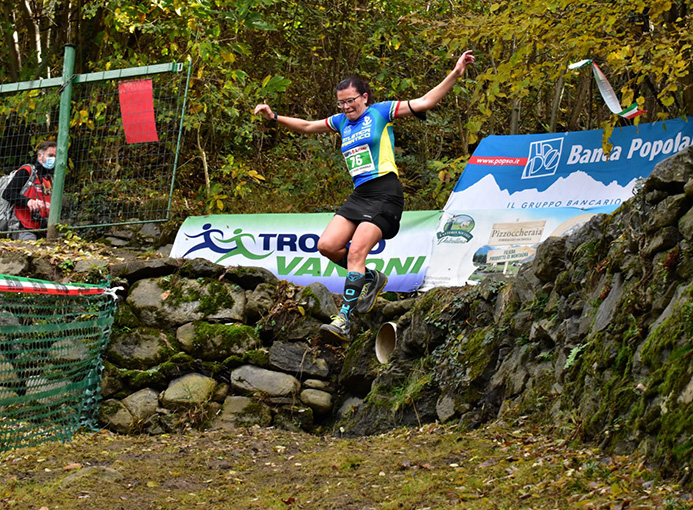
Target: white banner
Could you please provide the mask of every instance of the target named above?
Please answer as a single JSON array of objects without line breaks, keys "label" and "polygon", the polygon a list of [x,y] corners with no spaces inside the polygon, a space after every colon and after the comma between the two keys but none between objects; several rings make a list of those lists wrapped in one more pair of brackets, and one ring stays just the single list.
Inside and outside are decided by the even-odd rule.
[{"label": "white banner", "polygon": [[[333,216],[330,212],[318,214],[287,214],[219,215],[187,218],[179,230],[171,252],[172,257],[193,259],[199,257],[227,266],[252,266],[266,268],[279,278],[304,286],[316,281],[324,283],[331,292],[339,293],[343,291],[346,270],[326,259],[317,250],[318,239]],[[366,265],[383,272],[388,276],[388,283],[385,289],[391,291],[412,292],[422,284],[429,261],[432,248],[432,237],[440,217],[440,211],[408,211],[403,214],[400,231],[394,239],[382,241],[370,252]]]},{"label": "white banner", "polygon": [[549,236],[559,236],[569,234],[596,214],[612,212],[607,207],[577,214],[574,208],[556,208],[513,210],[474,210],[452,216],[445,212],[435,236],[434,247],[424,283],[420,290],[429,290],[435,287],[459,286],[477,283],[485,277],[493,273],[516,274],[521,265],[533,259],[539,244]]}]

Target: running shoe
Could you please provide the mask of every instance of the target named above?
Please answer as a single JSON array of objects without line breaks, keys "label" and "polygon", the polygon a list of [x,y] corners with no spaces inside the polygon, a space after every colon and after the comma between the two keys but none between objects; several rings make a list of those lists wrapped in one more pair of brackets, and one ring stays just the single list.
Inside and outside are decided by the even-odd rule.
[{"label": "running shoe", "polygon": [[361,314],[366,313],[371,311],[375,304],[377,296],[381,293],[388,281],[387,276],[383,273],[373,269],[374,278],[371,282],[367,282],[364,286],[360,297],[355,308],[356,312]]},{"label": "running shoe", "polygon": [[344,313],[339,313],[341,314],[331,316],[332,322],[329,324],[323,324],[320,328],[320,335],[325,340],[331,340],[338,339],[347,342],[350,340],[350,324]]}]

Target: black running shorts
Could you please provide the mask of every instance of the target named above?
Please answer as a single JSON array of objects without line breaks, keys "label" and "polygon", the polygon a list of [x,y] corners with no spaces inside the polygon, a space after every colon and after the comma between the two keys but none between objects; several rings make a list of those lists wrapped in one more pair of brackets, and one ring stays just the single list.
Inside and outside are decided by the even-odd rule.
[{"label": "black running shorts", "polygon": [[390,172],[384,176],[366,182],[356,187],[349,197],[336,213],[341,216],[357,224],[364,222],[372,223],[379,227],[383,235],[383,239],[391,239],[398,233],[404,205],[403,191],[400,181],[394,173]]}]

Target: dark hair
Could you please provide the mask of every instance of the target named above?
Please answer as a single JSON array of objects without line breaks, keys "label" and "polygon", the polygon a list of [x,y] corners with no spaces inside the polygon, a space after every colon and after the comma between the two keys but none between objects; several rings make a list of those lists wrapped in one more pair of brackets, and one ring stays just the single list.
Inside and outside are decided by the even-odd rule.
[{"label": "dark hair", "polygon": [[344,90],[350,87],[355,88],[359,94],[367,94],[367,100],[366,104],[369,105],[373,103],[373,96],[370,88],[367,82],[358,77],[354,76],[349,76],[338,83],[335,90],[338,91]]},{"label": "dark hair", "polygon": [[43,141],[37,148],[37,153],[42,152],[48,149],[48,148],[57,147],[56,141],[48,140],[47,141]]}]

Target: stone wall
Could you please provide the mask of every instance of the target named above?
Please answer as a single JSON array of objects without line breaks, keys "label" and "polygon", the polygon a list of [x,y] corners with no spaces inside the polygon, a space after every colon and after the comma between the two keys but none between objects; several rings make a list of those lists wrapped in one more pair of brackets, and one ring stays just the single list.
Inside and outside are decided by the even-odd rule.
[{"label": "stone wall", "polygon": [[[638,186],[637,194],[612,215],[599,215],[568,237],[547,239],[516,277],[492,277],[473,287],[436,289],[421,295],[386,294],[368,315],[355,318],[350,345],[330,345],[318,340],[318,328],[337,311],[335,297],[319,284],[298,288],[259,268],[225,268],[203,260],[175,260],[164,256],[118,261],[96,256],[79,261],[68,271],[43,253],[20,250],[0,253],[0,272],[57,280],[106,273],[124,287],[106,360],[101,417],[104,426],[118,431],[158,433],[193,426],[271,426],[355,435],[380,433],[396,426],[438,421],[473,427],[493,419],[543,424],[564,436],[598,443],[614,454],[641,451],[670,472],[686,469],[693,446],[693,300],[693,148],[689,148],[657,165],[651,176]],[[397,343],[388,363],[380,364],[375,357],[374,344],[377,330],[385,321],[397,324]]]},{"label": "stone wall", "polygon": [[[378,368],[373,349],[371,328],[376,328],[383,315],[382,310],[354,322],[357,349],[341,344],[325,344],[318,336],[319,327],[337,313],[336,297],[318,282],[302,288],[280,280],[263,268],[224,267],[202,259],[189,260],[173,259],[161,253],[125,250],[117,246],[91,244],[73,240],[47,245],[3,241],[0,247],[0,273],[50,280],[96,283],[107,277],[118,290],[119,304],[104,362],[100,419],[104,427],[122,433],[164,433],[190,427],[274,426],[294,430],[330,430],[341,415],[352,410],[370,390]],[[390,293],[391,302],[380,300],[390,317],[403,313],[414,302]],[[135,242],[141,238],[137,224],[116,230],[122,241]]]},{"label": "stone wall", "polygon": [[186,261],[163,258],[153,263],[138,261],[113,267],[112,276],[127,283],[107,352],[102,391],[104,399],[101,418],[105,426],[119,432],[142,431],[153,433],[175,430],[185,426],[277,426],[283,428],[309,430],[332,419],[336,398],[336,376],[343,347],[316,343],[319,326],[337,311],[334,297],[320,283],[300,288],[280,280],[261,268],[225,268],[201,259]]}]

